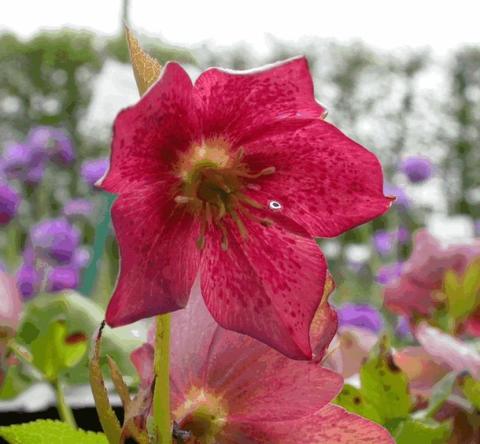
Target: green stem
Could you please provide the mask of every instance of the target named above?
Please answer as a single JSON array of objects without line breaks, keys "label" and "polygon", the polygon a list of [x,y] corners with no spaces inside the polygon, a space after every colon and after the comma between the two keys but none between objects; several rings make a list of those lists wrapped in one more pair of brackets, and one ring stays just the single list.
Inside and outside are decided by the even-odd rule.
[{"label": "green stem", "polygon": [[55,391],[57,405],[57,409],[60,416],[60,419],[75,428],[77,427],[75,419],[72,411],[69,405],[66,403],[62,384],[60,380],[57,379],[52,382],[52,385]]},{"label": "green stem", "polygon": [[92,294],[96,282],[101,260],[104,254],[105,246],[110,230],[110,210],[116,196],[102,192],[103,206],[103,216],[95,228],[95,234],[93,248],[93,254],[89,264],[82,277],[82,283],[80,288],[80,292],[85,295],[89,296]]},{"label": "green stem", "polygon": [[169,376],[169,360],[170,326],[170,314],[156,316],[155,356],[154,361],[155,379],[153,405],[153,413],[157,435],[157,444],[172,444],[172,436],[170,414],[170,399]]}]

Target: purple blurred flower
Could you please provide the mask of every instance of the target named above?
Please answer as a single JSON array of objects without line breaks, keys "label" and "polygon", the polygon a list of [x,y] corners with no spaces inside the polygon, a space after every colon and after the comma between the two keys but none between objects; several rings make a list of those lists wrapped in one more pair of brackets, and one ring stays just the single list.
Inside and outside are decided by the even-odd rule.
[{"label": "purple blurred flower", "polygon": [[79,230],[70,223],[65,218],[46,220],[39,223],[32,228],[30,234],[31,243],[35,250],[43,259],[50,260],[57,264],[62,264],[69,263],[72,259],[76,250],[79,245],[81,236]]},{"label": "purple blurred flower", "polygon": [[411,202],[404,190],[400,187],[394,185],[388,184],[384,184],[384,194],[387,196],[393,196],[397,199],[392,204],[400,210],[406,210],[410,208]]},{"label": "purple blurred flower", "polygon": [[412,334],[409,321],[407,317],[405,316],[400,316],[397,321],[397,323],[395,327],[395,333],[397,337],[402,338],[406,338],[412,336]]},{"label": "purple blurred flower", "polygon": [[75,154],[72,141],[68,134],[64,130],[46,126],[40,126],[32,129],[29,133],[27,138],[27,142],[36,152],[39,151],[43,152],[49,159],[58,164],[64,166],[70,165],[75,159]]},{"label": "purple blurred flower", "polygon": [[88,159],[83,162],[81,166],[81,175],[85,182],[91,186],[92,186],[104,175],[107,170],[109,166],[109,160],[106,158],[100,158],[98,159]]},{"label": "purple blurred flower", "polygon": [[405,227],[399,227],[396,233],[396,237],[398,242],[401,244],[406,244],[410,242],[410,239],[411,235],[409,230]]},{"label": "purple blurred flower", "polygon": [[360,304],[349,303],[345,304],[337,310],[338,319],[340,327],[351,326],[360,327],[371,331],[377,334],[383,327],[383,320],[378,310],[373,306],[366,304]]},{"label": "purple blurred flower", "polygon": [[375,249],[381,256],[385,256],[389,255],[392,251],[394,247],[394,239],[391,233],[384,230],[377,230],[373,235],[373,244]]},{"label": "purple blurred flower", "polygon": [[14,188],[5,183],[0,183],[0,225],[6,225],[15,217],[21,198]]},{"label": "purple blurred flower", "polygon": [[31,146],[27,144],[13,143],[8,143],[5,148],[3,155],[2,167],[3,171],[7,178],[14,179],[18,179],[29,184],[38,184],[42,179],[45,166],[44,157],[42,153],[37,151]]},{"label": "purple blurred flower", "polygon": [[45,165],[43,162],[33,167],[27,172],[26,173],[23,179],[24,182],[29,185],[35,185],[39,184],[42,180],[44,175],[45,169]]},{"label": "purple blurred flower", "polygon": [[384,265],[379,268],[377,272],[376,278],[375,278],[378,283],[385,285],[393,281],[398,278],[401,274],[403,267],[403,262],[396,262],[396,263]]},{"label": "purple blurred flower", "polygon": [[74,289],[78,287],[80,279],[80,273],[78,268],[74,267],[64,266],[52,268],[48,274],[47,279],[47,290],[51,292],[56,292],[68,289]]},{"label": "purple blurred flower", "polygon": [[78,199],[74,199],[67,202],[64,206],[63,211],[63,215],[69,218],[81,217],[88,218],[92,214],[94,209],[94,205],[92,201],[87,199],[79,198]]},{"label": "purple blurred flower", "polygon": [[34,263],[25,260],[18,270],[16,276],[17,281],[17,285],[24,299],[30,299],[34,297],[39,291],[42,280],[42,273],[35,267]]},{"label": "purple blurred flower", "polygon": [[86,247],[79,247],[75,252],[71,264],[79,269],[81,269],[87,266],[90,260],[90,253],[88,248]]},{"label": "purple blurred flower", "polygon": [[417,156],[412,156],[403,160],[400,166],[400,170],[405,174],[412,183],[419,183],[424,181],[430,178],[433,172],[433,168],[431,162],[427,159],[423,157]]}]

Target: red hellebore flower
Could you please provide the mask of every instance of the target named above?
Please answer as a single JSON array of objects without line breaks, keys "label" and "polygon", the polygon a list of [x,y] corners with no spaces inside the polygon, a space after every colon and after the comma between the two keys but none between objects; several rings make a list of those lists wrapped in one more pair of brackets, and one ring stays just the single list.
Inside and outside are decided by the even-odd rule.
[{"label": "red hellebore flower", "polygon": [[[344,379],[339,375],[322,367],[317,363],[291,360],[269,347],[247,336],[223,329],[211,317],[198,290],[192,295],[188,308],[172,314],[171,385],[172,417],[179,429],[191,433],[189,444],[259,444],[263,443],[292,444],[300,442],[330,444],[394,443],[392,439],[382,427],[350,413],[329,402],[340,392]],[[140,373],[144,389],[153,381],[153,346],[148,342],[132,353],[132,360]]]},{"label": "red hellebore flower", "polygon": [[121,253],[121,270],[115,291],[107,310],[106,319],[109,326],[119,326],[144,318],[185,307],[194,281],[199,275],[202,294],[210,312],[222,327],[255,337],[293,358],[310,358],[309,326],[322,294],[327,266],[314,238],[335,236],[386,211],[392,201],[383,195],[382,172],[377,158],[324,120],[325,110],[314,98],[312,81],[305,58],[297,58],[253,71],[235,72],[212,68],[201,74],[194,85],[182,67],[172,61],[164,67],[160,77],[137,104],[121,112],[115,121],[110,168],[100,184],[103,189],[119,195],[112,209],[112,217]]},{"label": "red hellebore flower", "polygon": [[[445,275],[447,271],[452,270],[461,276],[472,262],[480,258],[480,242],[476,241],[469,244],[444,245],[427,231],[424,229],[417,232],[414,238],[413,250],[410,257],[404,264],[401,276],[386,287],[384,293],[385,306],[393,312],[404,315],[410,318],[430,318],[434,312],[442,303],[442,292]],[[480,336],[480,310],[467,318],[466,327],[471,335]]]}]

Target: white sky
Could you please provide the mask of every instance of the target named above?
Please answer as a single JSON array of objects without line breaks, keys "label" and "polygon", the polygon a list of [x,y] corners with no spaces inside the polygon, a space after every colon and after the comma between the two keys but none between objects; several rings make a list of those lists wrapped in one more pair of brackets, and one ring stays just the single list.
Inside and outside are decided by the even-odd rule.
[{"label": "white sky", "polygon": [[[131,25],[136,29],[153,36],[160,35],[173,43],[195,46],[205,40],[217,45],[227,46],[235,42],[244,41],[253,45],[261,52],[265,47],[268,35],[291,41],[295,41],[307,36],[312,36],[347,40],[352,38],[361,39],[375,46],[388,49],[406,46],[432,46],[437,52],[444,52],[462,43],[480,43],[480,2],[476,0],[395,0],[182,0],[130,0],[130,11]],[[31,35],[41,28],[57,28],[63,25],[89,28],[109,35],[119,31],[121,0],[0,0],[0,29],[9,29],[25,36]]]}]

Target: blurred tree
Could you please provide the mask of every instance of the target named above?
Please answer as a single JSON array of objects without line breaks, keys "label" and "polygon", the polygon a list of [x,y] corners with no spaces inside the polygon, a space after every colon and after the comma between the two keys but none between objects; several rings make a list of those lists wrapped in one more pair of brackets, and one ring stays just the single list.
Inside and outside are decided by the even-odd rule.
[{"label": "blurred tree", "polygon": [[450,104],[452,117],[456,125],[456,130],[450,144],[450,151],[445,167],[449,174],[454,174],[458,179],[458,186],[456,198],[452,205],[452,210],[457,213],[470,214],[474,213],[474,217],[480,217],[479,203],[480,183],[480,174],[479,170],[480,158],[479,150],[480,144],[480,130],[479,126],[480,114],[480,49],[471,47],[457,50],[450,65],[452,99]]},{"label": "blurred tree", "polygon": [[102,61],[95,45],[94,35],[90,33],[64,30],[56,32],[42,33],[27,41],[21,41],[12,34],[0,35],[0,122],[3,139],[25,133],[32,125],[41,124],[65,127],[77,141],[78,139],[77,124],[88,106],[91,93],[90,84],[93,77],[101,68]]}]

